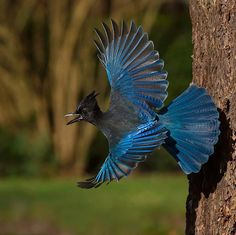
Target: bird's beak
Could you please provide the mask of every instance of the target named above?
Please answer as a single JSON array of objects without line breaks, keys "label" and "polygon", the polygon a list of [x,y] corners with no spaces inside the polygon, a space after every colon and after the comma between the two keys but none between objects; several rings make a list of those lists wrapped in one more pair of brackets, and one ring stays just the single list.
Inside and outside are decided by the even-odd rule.
[{"label": "bird's beak", "polygon": [[78,122],[82,120],[83,120],[83,119],[82,115],[75,113],[69,113],[64,116],[66,117],[70,117],[74,116],[76,117],[68,122],[67,121],[67,125],[74,124],[72,123]]}]

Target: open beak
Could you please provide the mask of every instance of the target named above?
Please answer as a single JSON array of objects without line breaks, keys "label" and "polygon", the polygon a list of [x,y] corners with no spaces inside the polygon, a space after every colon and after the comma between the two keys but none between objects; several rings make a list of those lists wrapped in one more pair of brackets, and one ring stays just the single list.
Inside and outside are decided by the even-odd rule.
[{"label": "open beak", "polygon": [[82,115],[75,113],[69,113],[64,116],[66,117],[74,117],[74,116],[76,117],[68,122],[67,121],[67,125],[74,124],[72,123],[78,122],[82,120],[83,120],[83,119]]}]

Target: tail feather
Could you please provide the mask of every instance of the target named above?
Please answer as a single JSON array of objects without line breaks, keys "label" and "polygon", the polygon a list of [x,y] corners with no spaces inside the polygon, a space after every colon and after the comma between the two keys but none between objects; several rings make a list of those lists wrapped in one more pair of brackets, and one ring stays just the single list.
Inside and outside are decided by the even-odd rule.
[{"label": "tail feather", "polygon": [[192,85],[178,97],[172,101],[170,105],[163,109],[160,114],[160,120],[165,126],[169,130],[168,137],[165,142],[164,147],[173,155],[184,172],[187,174],[194,172],[198,172],[203,164],[207,162],[209,157],[214,151],[214,145],[217,143],[220,132],[219,127],[220,123],[219,120],[219,114],[213,101],[204,88],[200,88],[194,85]]},{"label": "tail feather", "polygon": [[193,101],[194,102],[204,94],[202,93],[206,90],[204,88],[200,88],[196,86],[192,85],[191,86],[190,85],[191,89],[192,90],[187,89],[178,97],[173,101],[171,103],[169,106],[171,106],[175,101],[175,105],[177,108],[179,104],[182,108],[182,103],[186,101],[188,101],[192,99]]},{"label": "tail feather", "polygon": [[[204,112],[210,112],[215,110],[209,109],[210,106],[211,108],[212,102],[211,100],[206,100],[207,97],[201,97],[201,102],[205,102],[203,103],[193,102],[191,105],[193,106],[194,105],[195,110],[186,110],[186,109],[185,105],[184,107],[180,104],[178,107],[176,104],[175,108],[178,108],[178,111],[182,110],[184,111],[180,113],[180,115],[183,115],[183,112],[186,114],[190,113],[192,114],[196,114]],[[177,116],[179,115],[177,114],[176,114]]]}]

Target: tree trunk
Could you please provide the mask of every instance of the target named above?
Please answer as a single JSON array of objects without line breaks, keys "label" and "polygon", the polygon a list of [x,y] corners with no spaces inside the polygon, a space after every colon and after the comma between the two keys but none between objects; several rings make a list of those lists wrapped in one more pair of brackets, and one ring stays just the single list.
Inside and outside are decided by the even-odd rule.
[{"label": "tree trunk", "polygon": [[190,0],[190,12],[193,26],[192,35],[194,48],[193,57],[193,82],[198,85],[205,87],[213,98],[220,112],[221,127],[221,133],[218,144],[215,147],[215,152],[208,162],[198,174],[191,174],[189,177],[189,193],[186,205],[186,235],[232,235],[236,234],[236,132],[236,0],[230,0],[226,1],[220,0]]}]

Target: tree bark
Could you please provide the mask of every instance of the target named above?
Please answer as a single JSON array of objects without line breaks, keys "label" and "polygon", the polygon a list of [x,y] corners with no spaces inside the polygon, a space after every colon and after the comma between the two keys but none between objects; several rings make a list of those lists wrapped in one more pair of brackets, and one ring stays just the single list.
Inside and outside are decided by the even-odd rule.
[{"label": "tree bark", "polygon": [[190,0],[190,12],[192,23],[192,36],[194,48],[193,51],[193,83],[206,88],[214,100],[220,112],[221,132],[218,143],[215,147],[215,153],[210,158],[208,162],[198,174],[191,174],[189,177],[189,193],[186,205],[186,235],[232,235],[236,234],[236,132],[236,0],[230,0],[226,1],[220,0]]}]

